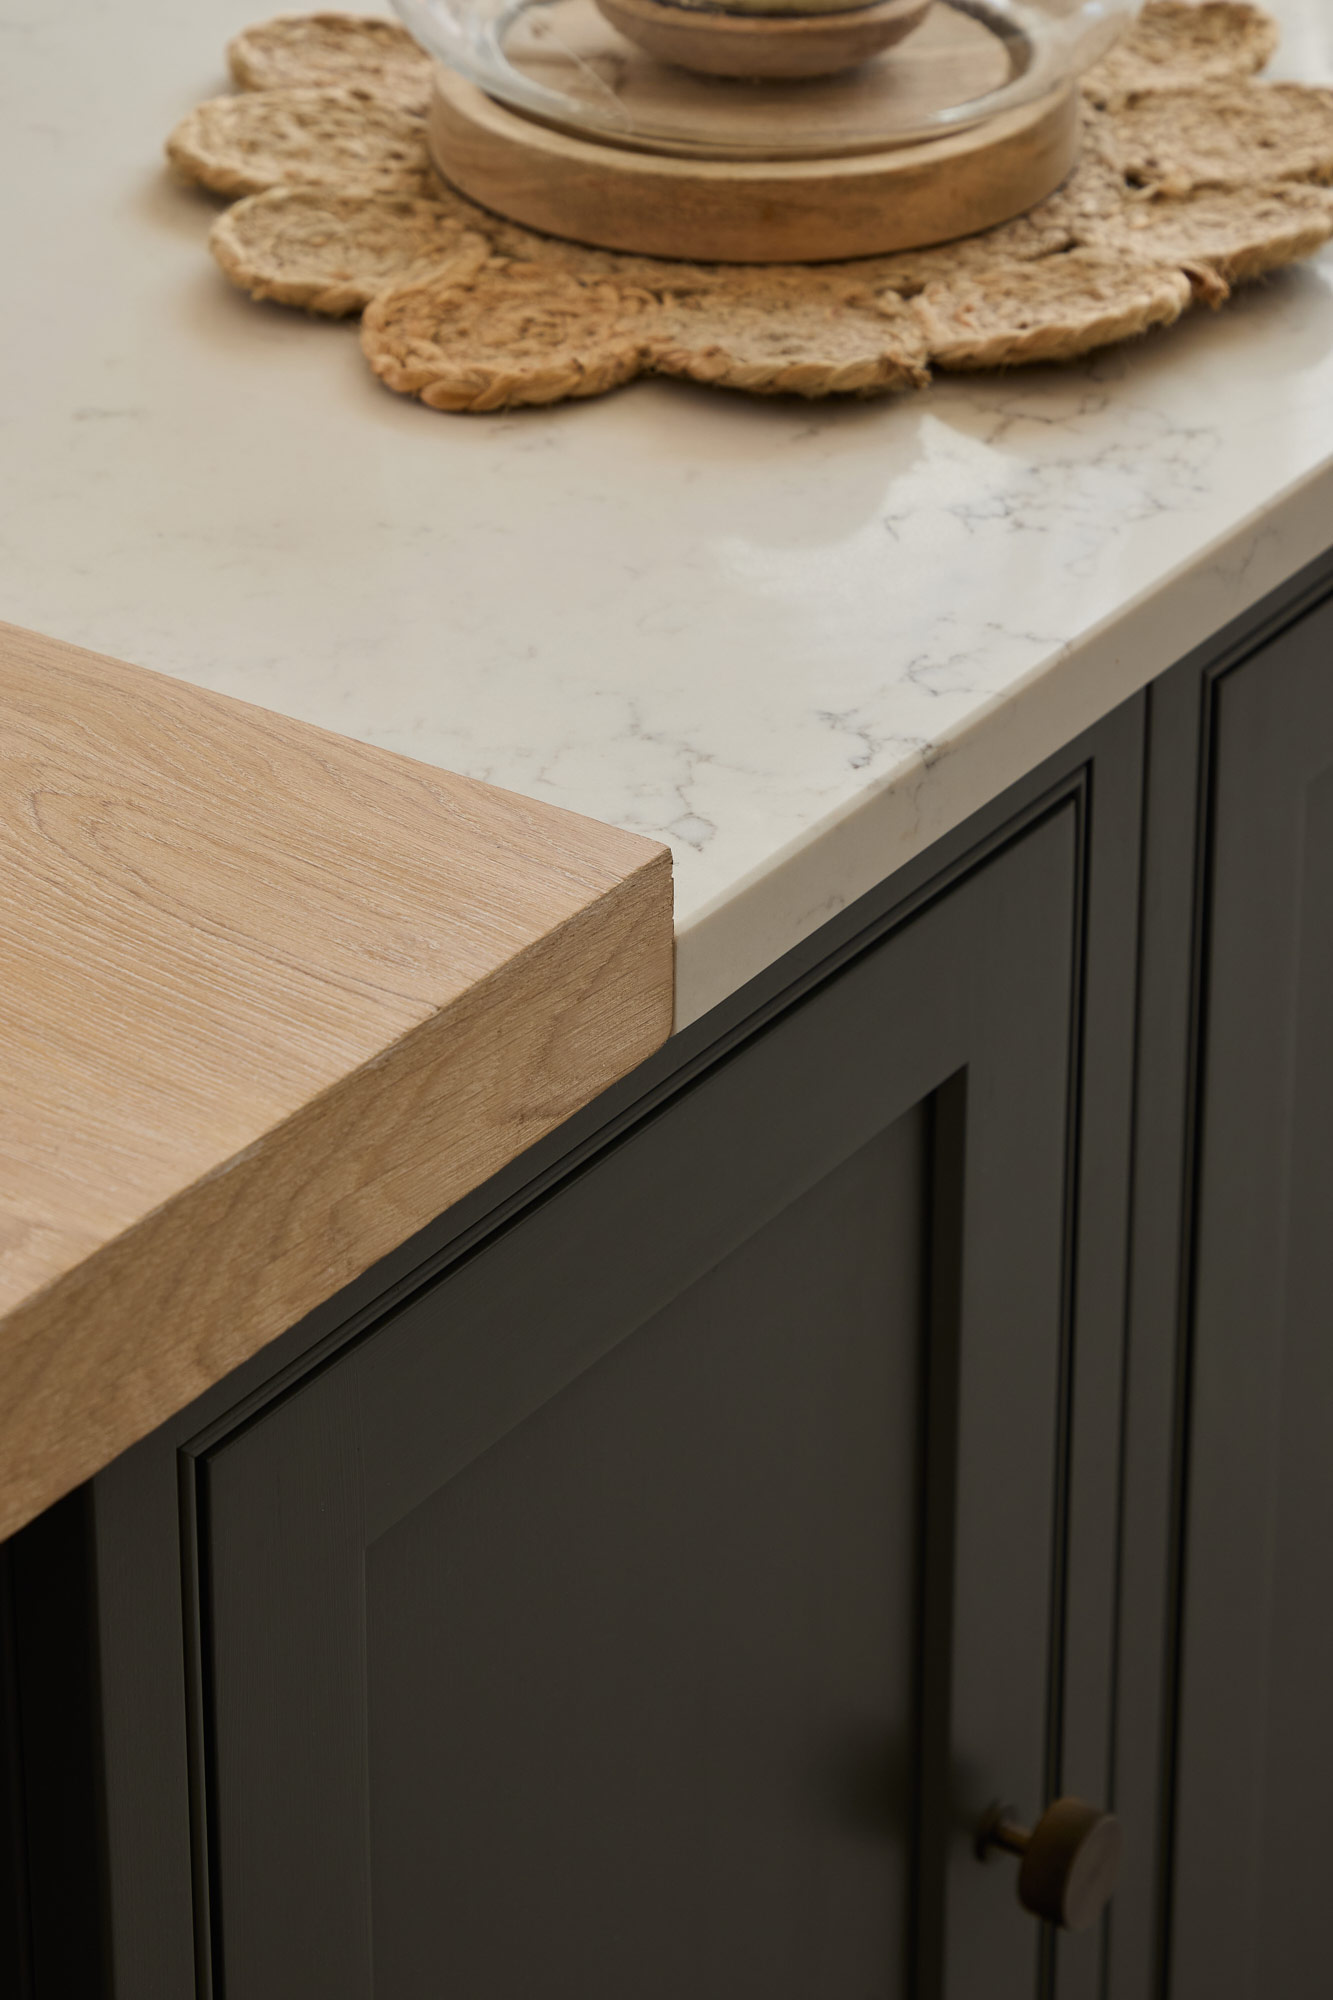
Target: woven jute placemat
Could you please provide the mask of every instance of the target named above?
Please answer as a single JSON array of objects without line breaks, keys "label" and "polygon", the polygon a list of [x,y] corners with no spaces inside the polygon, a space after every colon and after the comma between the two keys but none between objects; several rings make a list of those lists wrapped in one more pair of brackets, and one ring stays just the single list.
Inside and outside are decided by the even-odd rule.
[{"label": "woven jute placemat", "polygon": [[282,17],[244,32],[228,50],[239,93],[197,106],[170,135],[166,151],[177,172],[234,201],[213,226],[210,247],[226,274],[254,297],[333,316],[363,311],[362,348],[385,384],[441,410],[489,411],[599,394],[643,374],[671,375],[758,393],[869,394],[924,386],[934,370],[986,369],[1069,359],[1173,322],[1197,302],[1220,307],[1236,287],[1313,253],[1333,235],[1333,88],[1258,80],[1279,39],[1274,21],[1246,0],[1151,0],[1130,33],[1084,81],[1081,161],[1063,187],[1023,217],[986,233],[925,251],[818,266],[696,266],[602,252],[540,236],[479,209],[437,178],[423,133],[431,64],[401,28],[385,20],[330,14]]}]

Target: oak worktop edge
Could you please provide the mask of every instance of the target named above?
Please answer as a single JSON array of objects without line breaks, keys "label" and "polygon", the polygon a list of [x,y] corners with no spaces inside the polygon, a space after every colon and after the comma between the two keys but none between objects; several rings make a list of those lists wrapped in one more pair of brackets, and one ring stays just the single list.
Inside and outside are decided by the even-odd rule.
[{"label": "oak worktop edge", "polygon": [[654,842],[34,634],[0,630],[0,1315],[0,1535],[10,1532],[502,1167],[660,1045],[672,1026],[671,856]]}]

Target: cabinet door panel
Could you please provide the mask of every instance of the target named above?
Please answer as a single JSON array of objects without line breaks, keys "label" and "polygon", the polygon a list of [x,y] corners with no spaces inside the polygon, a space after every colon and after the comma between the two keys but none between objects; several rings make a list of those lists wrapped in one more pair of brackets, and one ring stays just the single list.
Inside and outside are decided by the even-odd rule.
[{"label": "cabinet door panel", "polygon": [[588,2000],[811,1999],[1028,2000],[1044,1964],[1038,1928],[1016,1908],[1009,1864],[976,1862],[971,1830],[996,1797],[1034,1811],[1058,1778],[1059,1549],[1070,1375],[1067,1199],[1080,826],[1066,803],[830,980],[390,1320],[197,1459],[213,1958],[223,1989],[251,2000],[525,1999],[534,1992]]},{"label": "cabinet door panel", "polygon": [[635,1995],[637,2000],[875,1992],[907,1955],[914,1668],[925,1117],[913,1112],[860,1151],[370,1547],[367,1564],[372,1872],[377,1990],[412,2000],[445,1994]]},{"label": "cabinet door panel", "polygon": [[1218,684],[1214,697],[1215,759],[1195,1294],[1192,1347],[1172,1945],[1172,2000],[1311,2000],[1328,1990],[1327,1885],[1333,1870],[1333,1701],[1333,951],[1333,606],[1323,605]]}]

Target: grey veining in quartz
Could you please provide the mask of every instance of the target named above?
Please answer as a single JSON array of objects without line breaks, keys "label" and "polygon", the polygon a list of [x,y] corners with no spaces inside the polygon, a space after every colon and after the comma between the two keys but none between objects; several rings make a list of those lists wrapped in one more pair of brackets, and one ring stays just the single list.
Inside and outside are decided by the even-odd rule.
[{"label": "grey veining in quartz", "polygon": [[[170,183],[159,166],[161,136],[193,101],[224,86],[222,44],[264,0],[138,0],[132,10],[81,0],[0,0],[1,262],[8,288],[0,395],[0,612],[21,623],[670,841],[677,869],[678,1025],[693,1019],[1333,542],[1333,257],[1327,256],[1169,332],[1069,369],[943,380],[919,397],[843,406],[756,402],[668,383],[642,383],[600,402],[485,419],[439,416],[379,388],[358,356],[355,328],[247,303],[206,255],[210,198]],[[1333,9],[1326,0],[1279,0],[1285,75],[1333,76]]]}]

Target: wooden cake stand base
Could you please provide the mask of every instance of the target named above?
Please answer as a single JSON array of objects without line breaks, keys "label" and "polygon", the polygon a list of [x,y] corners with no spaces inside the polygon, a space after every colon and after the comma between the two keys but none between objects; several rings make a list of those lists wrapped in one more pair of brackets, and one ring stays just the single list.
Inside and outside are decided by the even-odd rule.
[{"label": "wooden cake stand base", "polygon": [[1058,187],[1072,169],[1078,151],[1079,113],[1075,89],[1069,85],[978,127],[943,139],[879,152],[791,159],[733,159],[677,156],[602,143],[544,125],[492,100],[452,71],[438,70],[427,129],[433,158],[447,180],[482,206],[542,232],[607,249],[688,260],[745,263],[825,262],[918,248],[983,231],[1027,210]]}]

